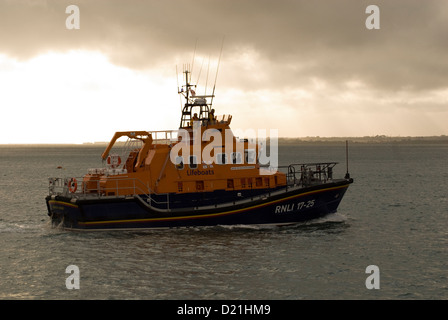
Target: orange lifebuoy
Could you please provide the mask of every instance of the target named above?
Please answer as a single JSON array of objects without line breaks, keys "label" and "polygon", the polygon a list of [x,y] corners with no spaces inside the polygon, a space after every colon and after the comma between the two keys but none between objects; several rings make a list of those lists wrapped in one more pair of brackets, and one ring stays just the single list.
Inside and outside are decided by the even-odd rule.
[{"label": "orange lifebuoy", "polygon": [[107,165],[108,165],[113,168],[114,168],[118,167],[121,163],[121,157],[119,156],[111,156],[109,155],[107,159]]},{"label": "orange lifebuoy", "polygon": [[77,182],[76,178],[71,178],[71,180],[69,182],[69,190],[71,193],[75,193],[77,189]]}]

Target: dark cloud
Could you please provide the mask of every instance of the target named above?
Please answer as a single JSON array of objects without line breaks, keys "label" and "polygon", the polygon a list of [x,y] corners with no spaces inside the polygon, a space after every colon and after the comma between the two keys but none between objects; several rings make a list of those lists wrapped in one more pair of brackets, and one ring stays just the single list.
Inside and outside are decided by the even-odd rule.
[{"label": "dark cloud", "polygon": [[[365,23],[367,16],[365,9],[372,2],[356,0],[323,1],[293,0],[182,0],[125,1],[121,0],[101,1],[67,1],[63,0],[43,1],[2,1],[0,3],[0,51],[19,59],[26,59],[48,51],[62,51],[81,49],[100,51],[107,55],[113,63],[135,69],[150,68],[161,63],[173,64],[177,57],[191,58],[195,43],[198,39],[198,54],[218,56],[222,38],[225,36],[223,59],[223,68],[229,68],[219,81],[226,85],[232,83],[248,89],[272,86],[288,86],[297,87],[310,85],[310,79],[318,78],[335,86],[342,86],[348,81],[358,81],[377,89],[389,91],[404,90],[432,90],[448,87],[448,60],[447,56],[448,4],[443,0],[428,0],[374,1],[380,8],[381,30],[366,30]],[[65,26],[65,8],[72,3],[78,5],[81,12],[81,30],[67,30]],[[254,69],[245,68],[237,59],[247,53],[253,59]],[[256,69],[264,78],[257,78]]]}]

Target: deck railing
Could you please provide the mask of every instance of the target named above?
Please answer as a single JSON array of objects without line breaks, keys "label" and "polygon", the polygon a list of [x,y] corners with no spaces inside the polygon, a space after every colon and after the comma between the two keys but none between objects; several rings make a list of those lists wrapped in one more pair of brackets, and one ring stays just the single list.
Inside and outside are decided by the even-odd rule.
[{"label": "deck railing", "polygon": [[338,164],[338,162],[328,162],[324,163],[306,163],[292,164],[285,166],[279,166],[279,171],[284,172],[287,178],[287,186],[295,186],[297,185],[305,187],[315,184],[325,183],[329,180],[333,180],[333,170],[334,166]]},{"label": "deck railing", "polygon": [[55,196],[60,195],[62,196],[85,200],[85,199],[106,198],[122,198],[138,196],[144,196],[149,204],[152,202],[156,204],[165,205],[169,208],[169,194],[157,194],[157,196],[166,197],[166,201],[159,201],[154,199],[153,195],[156,195],[147,185],[137,178],[108,177],[107,182],[107,187],[102,183],[101,179],[97,180],[85,180],[81,177],[49,178],[49,196]]},{"label": "deck railing", "polygon": [[[108,176],[107,181],[99,179],[95,180],[84,180],[84,178],[49,178],[49,192],[50,196],[62,196],[80,200],[102,198],[107,199],[137,197],[149,206],[165,209],[169,211],[171,207],[169,193],[164,193],[160,194],[156,193],[146,184],[138,178],[120,177],[114,177]],[[240,191],[237,195],[237,199],[234,199],[233,203],[263,199],[272,195],[289,191],[293,189],[307,187],[328,182],[333,179],[333,169],[337,162],[329,162],[325,163],[308,163],[292,164],[285,166],[279,166],[277,170],[286,174],[286,185],[280,189],[276,188],[262,193],[252,193],[256,190],[261,188],[253,183],[247,184],[247,188],[241,190],[241,192],[247,191],[251,191],[251,195],[240,198]],[[214,204],[215,207],[225,205],[225,204]],[[105,170],[97,172],[97,174],[103,174]],[[199,209],[199,207],[192,207],[193,211]]]},{"label": "deck railing", "polygon": [[170,144],[174,142],[178,141],[178,130],[164,130],[162,131],[147,131],[152,135],[153,143],[156,144]]}]

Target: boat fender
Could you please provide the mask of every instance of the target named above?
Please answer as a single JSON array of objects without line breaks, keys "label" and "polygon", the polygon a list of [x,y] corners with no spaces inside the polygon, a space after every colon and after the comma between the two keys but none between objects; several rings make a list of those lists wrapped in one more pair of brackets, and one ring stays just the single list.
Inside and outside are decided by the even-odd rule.
[{"label": "boat fender", "polygon": [[69,190],[71,193],[75,193],[77,189],[77,182],[76,178],[71,178],[71,180],[69,182]]}]

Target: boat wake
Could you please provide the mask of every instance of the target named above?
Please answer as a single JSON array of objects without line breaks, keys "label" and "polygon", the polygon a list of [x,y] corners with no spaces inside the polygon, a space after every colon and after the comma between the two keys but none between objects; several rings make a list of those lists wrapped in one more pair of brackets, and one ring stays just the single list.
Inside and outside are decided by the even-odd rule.
[{"label": "boat wake", "polygon": [[17,233],[24,232],[28,232],[33,229],[36,229],[36,227],[32,225],[17,223],[8,222],[0,221],[0,233],[13,232]]},{"label": "boat wake", "polygon": [[193,229],[197,231],[206,230],[248,231],[271,231],[296,230],[314,228],[321,229],[330,228],[338,225],[345,224],[347,220],[346,216],[340,213],[334,213],[321,218],[316,219],[307,221],[290,223],[286,224],[248,224],[226,225],[210,226],[206,226],[191,228],[187,228],[188,230]]}]

